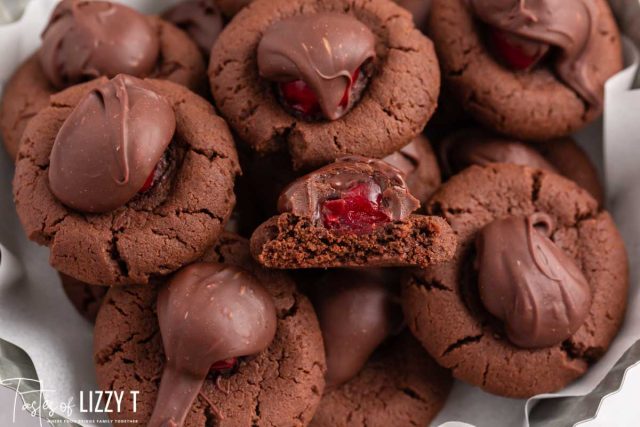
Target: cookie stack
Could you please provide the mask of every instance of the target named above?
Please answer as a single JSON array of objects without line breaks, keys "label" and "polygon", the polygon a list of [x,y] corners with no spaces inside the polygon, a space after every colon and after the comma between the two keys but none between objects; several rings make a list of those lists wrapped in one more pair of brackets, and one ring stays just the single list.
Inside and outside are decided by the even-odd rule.
[{"label": "cookie stack", "polygon": [[113,421],[153,426],[427,426],[445,402],[454,377],[501,396],[526,397],[561,389],[580,376],[606,352],[621,325],[626,305],[628,276],[625,247],[605,204],[604,192],[593,163],[570,136],[602,114],[604,82],[622,68],[620,35],[605,0],[491,1],[433,0],[429,14],[424,2],[380,0],[186,0],[157,18],[108,1],[62,0],[43,31],[41,48],[16,71],[0,105],[0,125],[6,150],[16,158],[14,198],[27,237],[50,248],[50,260],[73,304],[95,325],[94,360],[100,388],[138,393],[136,401],[123,401],[121,411],[109,413]]}]

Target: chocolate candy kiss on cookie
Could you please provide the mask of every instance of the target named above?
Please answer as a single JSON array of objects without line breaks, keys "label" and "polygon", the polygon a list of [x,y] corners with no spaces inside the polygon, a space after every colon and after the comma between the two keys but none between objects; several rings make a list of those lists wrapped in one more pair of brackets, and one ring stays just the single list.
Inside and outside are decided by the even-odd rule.
[{"label": "chocolate candy kiss on cookie", "polygon": [[55,87],[62,88],[83,81],[101,76],[114,77],[120,73],[141,77],[149,75],[156,66],[160,51],[160,44],[157,32],[152,28],[145,16],[130,8],[119,4],[106,1],[64,0],[56,8],[42,36],[42,47],[39,54],[40,63],[47,78]]},{"label": "chocolate candy kiss on cookie", "polygon": [[512,343],[522,348],[536,348],[551,347],[564,341],[576,332],[588,316],[592,298],[590,286],[579,267],[550,238],[553,228],[553,220],[547,214],[536,213],[526,217],[513,217],[495,220],[484,227],[476,236],[476,267],[478,271],[478,284],[481,301],[489,312],[504,322],[507,336]]},{"label": "chocolate candy kiss on cookie", "polygon": [[343,158],[295,181],[282,192],[278,202],[279,212],[290,212],[296,215],[310,218],[317,224],[336,231],[360,233],[367,233],[379,226],[394,221],[403,221],[420,206],[419,201],[410,194],[401,172],[384,161],[356,156]]},{"label": "chocolate candy kiss on cookie", "polygon": [[260,75],[264,78],[277,83],[280,98],[294,113],[310,119],[320,115],[329,120],[336,120],[348,112],[358,99],[367,81],[362,68],[365,63],[375,57],[375,37],[369,28],[352,16],[333,12],[323,12],[310,15],[299,15],[276,22],[267,29],[258,46],[257,57]]},{"label": "chocolate candy kiss on cookie", "polygon": [[591,105],[598,107],[602,102],[603,93],[591,79],[592,69],[599,59],[593,43],[598,31],[599,8],[594,0],[532,0],[525,2],[518,0],[470,0],[468,4],[475,15],[481,20],[496,30],[491,30],[489,39],[494,48],[505,61],[515,69],[528,69],[547,53],[548,46],[559,48],[560,52],[554,56],[555,70],[561,79]]},{"label": "chocolate candy kiss on cookie", "polygon": [[212,368],[227,369],[235,358],[257,354],[269,346],[275,335],[277,322],[275,306],[271,296],[255,276],[240,267],[214,263],[196,263],[182,269],[158,292],[157,311],[161,335],[166,357],[159,393],[149,426],[153,427],[170,426],[182,426],[192,404],[199,392],[203,382]]},{"label": "chocolate candy kiss on cookie", "polygon": [[142,80],[126,75],[120,75],[91,91],[81,100],[63,124],[57,135],[50,155],[49,184],[51,191],[61,202],[69,207],[88,213],[99,213],[111,211],[125,204],[140,192],[148,190],[157,176],[156,169],[173,137],[176,125],[175,115],[170,103]]},{"label": "chocolate candy kiss on cookie", "polygon": [[362,369],[370,356],[385,339],[399,328],[403,319],[401,309],[396,297],[390,288],[388,272],[373,269],[371,270],[334,270],[327,272],[318,283],[314,284],[313,291],[315,295],[313,299],[323,336],[327,361],[326,381],[329,386],[338,386],[350,380]]}]

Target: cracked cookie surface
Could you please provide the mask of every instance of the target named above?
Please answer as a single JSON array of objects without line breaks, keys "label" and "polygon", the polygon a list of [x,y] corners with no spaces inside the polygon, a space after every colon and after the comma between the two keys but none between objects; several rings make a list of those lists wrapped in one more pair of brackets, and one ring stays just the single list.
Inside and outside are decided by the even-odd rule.
[{"label": "cracked cookie surface", "polygon": [[[539,67],[529,72],[514,72],[498,63],[487,49],[479,26],[465,5],[464,0],[433,0],[429,17],[429,35],[433,39],[440,62],[443,80],[450,88],[460,106],[485,126],[502,133],[526,140],[545,140],[569,135],[599,116],[601,111],[591,107],[571,89],[560,81],[549,67]],[[596,86],[603,90],[605,81],[623,68],[620,34],[606,0],[596,0],[600,13],[596,37],[597,48],[601,53],[599,63],[591,64]]]},{"label": "cracked cookie surface", "polygon": [[326,392],[310,425],[314,427],[348,427],[427,426],[444,405],[453,381],[450,373],[436,364],[434,360],[428,356],[417,341],[407,331],[391,339],[378,349],[357,376],[336,389]]},{"label": "cracked cookie surface", "polygon": [[[268,349],[253,358],[242,361],[236,371],[230,375],[208,376],[186,419],[185,427],[227,426],[303,426],[308,425],[324,390],[325,360],[321,334],[316,316],[308,299],[297,291],[294,283],[285,273],[261,269],[250,257],[246,240],[228,233],[223,235],[219,243],[205,254],[203,261],[220,262],[241,266],[256,275],[271,294],[276,307],[278,320],[276,336]],[[138,390],[137,411],[133,413],[132,402],[124,398],[124,411],[110,414],[113,420],[135,420],[141,425],[146,425],[154,406],[164,363],[164,352],[155,309],[156,293],[155,286],[111,288],[98,315],[94,337],[94,360],[100,389],[124,391]]]},{"label": "cracked cookie surface", "polygon": [[[560,389],[585,373],[590,364],[598,360],[606,351],[620,328],[625,312],[628,283],[627,257],[622,239],[610,215],[598,209],[598,204],[588,193],[569,180],[551,173],[520,166],[503,164],[484,167],[474,166],[451,178],[432,198],[427,207],[429,213],[443,216],[450,224],[460,242],[452,261],[421,271],[414,270],[403,285],[402,300],[408,326],[438,363],[452,370],[454,377],[499,395],[523,398]],[[555,223],[551,238],[582,270],[592,290],[592,302],[587,319],[577,332],[560,345],[534,350],[518,348],[507,340],[500,324],[484,310],[478,296],[473,265],[473,243],[477,232],[486,224],[498,218],[529,215],[540,211],[551,216]]]},{"label": "cracked cookie surface", "polygon": [[206,101],[182,86],[167,81],[145,80],[159,93],[165,96],[175,110],[176,130],[173,141],[168,150],[169,168],[151,191],[137,196],[122,207],[104,214],[86,214],[69,209],[60,203],[50,191],[48,183],[49,156],[58,131],[77,103],[87,92],[105,82],[105,77],[66,90],[52,96],[49,105],[34,117],[25,131],[16,165],[14,181],[14,197],[20,219],[28,237],[41,245],[50,246],[50,264],[62,273],[89,284],[102,285],[147,284],[152,276],[167,274],[200,257],[217,239],[235,204],[233,189],[235,176],[239,173],[238,161],[232,137],[226,124]]},{"label": "cracked cookie surface", "polygon": [[[50,96],[59,91],[50,84],[41,68],[37,52],[25,61],[16,71],[7,84],[0,105],[0,130],[3,142],[7,151],[12,159],[16,158],[21,137],[29,121],[42,109],[48,106]],[[206,85],[205,66],[196,45],[188,38],[186,34],[171,24],[156,17],[150,16],[149,21],[158,33],[160,48],[159,62],[154,72],[150,77],[158,79],[167,80],[183,85],[193,90],[200,91]]]},{"label": "cracked cookie surface", "polygon": [[[436,107],[440,83],[440,76],[437,59],[431,42],[415,28],[410,13],[391,2],[380,0],[351,0],[347,2],[339,0],[275,0],[253,3],[241,13],[225,28],[214,47],[208,73],[216,105],[238,135],[259,152],[288,151],[295,169],[310,169],[326,164],[348,153],[381,158],[402,148],[420,133]],[[297,119],[285,111],[274,94],[272,84],[259,76],[255,51],[265,30],[274,22],[298,14],[310,14],[327,11],[337,11],[352,15],[369,27],[376,37],[376,58],[373,63],[374,71],[361,99],[348,114],[336,121],[312,122]]]}]

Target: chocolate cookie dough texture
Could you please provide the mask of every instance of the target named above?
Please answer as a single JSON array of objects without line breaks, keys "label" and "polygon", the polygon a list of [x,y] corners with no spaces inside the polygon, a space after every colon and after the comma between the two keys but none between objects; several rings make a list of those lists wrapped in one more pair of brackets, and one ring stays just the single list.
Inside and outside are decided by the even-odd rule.
[{"label": "chocolate cookie dough texture", "polygon": [[568,137],[543,142],[529,143],[521,142],[512,138],[504,137],[480,128],[469,128],[452,133],[440,142],[438,152],[444,175],[449,177],[472,165],[486,166],[491,163],[510,163],[537,168],[560,174],[575,182],[590,193],[602,207],[604,203],[604,189],[600,181],[597,170],[587,155],[572,138]]},{"label": "chocolate cookie dough texture", "polygon": [[156,17],[143,15],[123,5],[106,1],[62,0],[54,10],[47,26],[42,34],[42,44],[39,50],[20,65],[6,86],[0,106],[0,128],[5,147],[12,158],[16,157],[21,136],[30,119],[49,104],[49,97],[67,87],[103,76],[111,78],[121,73],[139,77],[149,77],[173,81],[193,89],[201,87],[205,79],[204,64],[196,46],[186,35],[171,24]]},{"label": "chocolate cookie dough texture", "polygon": [[94,337],[94,351],[98,385],[105,390],[128,391],[139,390],[135,412],[130,401],[125,399],[123,411],[108,414],[114,420],[135,420],[142,425],[156,426],[173,425],[189,427],[267,425],[305,426],[309,423],[324,389],[325,360],[321,334],[316,316],[308,299],[297,291],[294,283],[284,272],[264,270],[250,258],[247,241],[226,233],[215,246],[209,249],[200,262],[184,268],[171,278],[161,280],[158,287],[139,286],[111,289],[98,315]]},{"label": "chocolate cookie dough texture", "polygon": [[447,223],[440,217],[411,214],[420,207],[419,201],[410,194],[401,172],[384,161],[354,156],[342,158],[291,183],[281,194],[278,203],[279,215],[267,220],[254,231],[251,240],[251,251],[257,261],[269,268],[298,268],[427,266],[448,260],[455,251],[456,241]]},{"label": "chocolate cookie dough texture", "polygon": [[147,284],[153,276],[168,274],[200,257],[217,239],[231,213],[235,200],[233,186],[239,167],[232,137],[224,121],[215,114],[211,105],[184,87],[170,82],[120,75],[111,80],[102,78],[71,88],[52,96],[50,104],[34,117],[26,129],[16,166],[14,197],[19,217],[29,239],[50,248],[50,264],[59,271],[85,283],[99,285]]},{"label": "chocolate cookie dough texture", "polygon": [[233,19],[220,36],[213,50],[209,71],[211,88],[217,107],[241,139],[259,153],[286,151],[290,156],[294,169],[308,170],[328,163],[344,155],[353,154],[382,158],[410,143],[421,131],[435,108],[440,86],[439,70],[431,42],[415,28],[409,14],[398,6],[385,0],[358,1],[347,4],[341,1],[297,0],[256,1]]},{"label": "chocolate cookie dough texture", "polygon": [[495,164],[482,167],[472,166],[449,180],[430,200],[426,212],[443,216],[451,226],[460,241],[452,261],[411,273],[403,286],[403,306],[408,326],[436,361],[453,372],[453,376],[495,394],[521,398],[559,390],[585,373],[606,351],[619,330],[625,313],[628,284],[627,257],[622,239],[610,215],[598,209],[598,203],[585,191],[569,180],[548,171],[509,164]]},{"label": "chocolate cookie dough texture", "polygon": [[312,421],[311,426],[342,427],[361,425],[387,426],[392,425],[428,425],[444,403],[452,382],[450,374],[431,359],[408,332],[401,333],[404,325],[396,287],[398,275],[388,270],[374,269],[330,270],[308,286],[320,322],[327,360],[327,389]]},{"label": "chocolate cookie dough texture", "polygon": [[620,34],[606,0],[546,0],[523,2],[516,0],[505,1],[479,0],[433,0],[430,13],[429,33],[434,41],[442,69],[444,82],[450,87],[458,103],[478,121],[493,130],[524,140],[546,140],[566,136],[583,127],[602,113],[605,81],[623,68]]}]

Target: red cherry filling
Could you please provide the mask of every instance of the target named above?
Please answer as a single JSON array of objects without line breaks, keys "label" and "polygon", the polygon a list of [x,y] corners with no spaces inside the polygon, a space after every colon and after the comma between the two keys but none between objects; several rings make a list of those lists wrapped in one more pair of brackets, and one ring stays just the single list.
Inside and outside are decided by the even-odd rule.
[{"label": "red cherry filling", "polygon": [[380,188],[374,184],[361,183],[342,193],[340,198],[328,200],[324,201],[321,206],[321,213],[324,226],[329,229],[334,230],[351,231],[359,234],[369,232],[379,225],[390,221],[389,215],[383,211],[381,206],[382,196]]},{"label": "red cherry filling", "polygon": [[138,191],[141,193],[147,192],[152,186],[153,185],[157,167],[150,173],[141,189]]},{"label": "red cherry filling", "polygon": [[234,368],[238,361],[239,360],[235,357],[232,358],[223,360],[215,362],[211,367],[210,369],[214,371],[225,371]]},{"label": "red cherry filling", "polygon": [[514,34],[492,27],[489,34],[490,42],[498,56],[504,61],[506,65],[516,70],[528,70],[534,66],[546,55],[549,50],[549,45],[524,38]]},{"label": "red cherry filling", "polygon": [[[317,95],[302,79],[284,83],[279,85],[282,96],[285,102],[293,109],[301,113],[305,116],[315,116],[321,113],[321,110]],[[353,86],[359,77],[360,70],[358,67],[353,74],[351,82],[346,88],[339,105],[343,108],[347,108],[349,103],[351,91]]]}]

